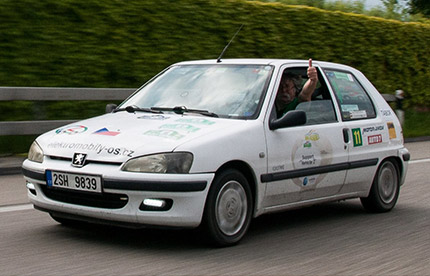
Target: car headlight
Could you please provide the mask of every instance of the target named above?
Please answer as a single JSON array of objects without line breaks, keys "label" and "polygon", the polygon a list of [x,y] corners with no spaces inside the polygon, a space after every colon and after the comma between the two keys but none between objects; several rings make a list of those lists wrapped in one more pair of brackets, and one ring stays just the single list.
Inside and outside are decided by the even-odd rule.
[{"label": "car headlight", "polygon": [[28,159],[35,162],[42,163],[43,161],[43,157],[44,155],[42,150],[38,144],[34,141],[31,146],[29,150],[28,157]]},{"label": "car headlight", "polygon": [[193,156],[191,153],[183,152],[179,152],[175,153],[166,153],[144,156],[132,159],[126,162],[120,170],[132,172],[157,173],[174,173],[183,174],[188,173],[191,167],[193,160]]}]

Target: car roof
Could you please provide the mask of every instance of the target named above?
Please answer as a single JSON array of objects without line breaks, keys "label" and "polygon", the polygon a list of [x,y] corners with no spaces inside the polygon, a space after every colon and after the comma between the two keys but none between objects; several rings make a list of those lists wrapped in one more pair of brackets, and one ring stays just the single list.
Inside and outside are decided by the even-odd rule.
[{"label": "car roof", "polygon": [[[185,61],[179,62],[173,65],[186,65],[209,64],[235,64],[244,65],[248,64],[257,65],[273,65],[277,67],[281,66],[285,64],[307,64],[309,60],[299,59],[258,59],[243,58],[239,59],[223,59],[219,62],[215,59],[199,60]],[[314,64],[324,67],[335,68],[347,70],[357,70],[349,66],[337,63],[314,60],[313,61]]]}]

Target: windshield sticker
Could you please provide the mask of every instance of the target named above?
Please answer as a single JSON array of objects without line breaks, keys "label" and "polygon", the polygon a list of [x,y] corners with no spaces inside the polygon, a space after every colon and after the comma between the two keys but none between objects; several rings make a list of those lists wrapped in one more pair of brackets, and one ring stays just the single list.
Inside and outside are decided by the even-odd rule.
[{"label": "windshield sticker", "polygon": [[92,133],[94,134],[110,136],[115,136],[121,133],[117,131],[110,131],[106,128],[103,128],[98,130]]},{"label": "windshield sticker", "polygon": [[338,72],[334,72],[335,77],[338,79],[350,81],[351,81],[352,83],[353,79],[352,75],[348,73]]},{"label": "windshield sticker", "polygon": [[162,115],[145,115],[137,117],[138,119],[142,119],[157,120],[165,120],[170,118],[170,117]]},{"label": "windshield sticker", "polygon": [[144,135],[153,136],[170,139],[177,140],[181,139],[186,136],[181,134],[177,131],[173,130],[149,130],[144,133]]},{"label": "windshield sticker", "polygon": [[106,154],[119,155],[124,156],[133,157],[133,155],[134,151],[121,147],[109,147],[101,144],[85,143],[73,143],[57,142],[47,144],[48,148],[61,149],[66,149],[83,150],[97,152],[95,153],[100,154],[103,152],[108,153]]},{"label": "windshield sticker", "polygon": [[84,132],[88,130],[88,127],[87,127],[80,125],[71,125],[71,126],[60,128],[55,131],[57,135],[58,134],[66,134],[70,135],[79,134]]},{"label": "windshield sticker", "polygon": [[358,111],[359,109],[358,105],[354,104],[342,104],[341,107],[343,112],[345,112]]},{"label": "windshield sticker", "polygon": [[351,130],[352,131],[353,141],[353,146],[355,147],[364,145],[363,144],[361,132],[361,130],[360,128],[356,128]]},{"label": "windshield sticker", "polygon": [[367,118],[367,114],[366,110],[359,110],[355,111],[351,111],[350,114],[350,119],[354,119]]},{"label": "windshield sticker", "polygon": [[195,118],[182,118],[175,121],[179,122],[193,124],[208,125],[212,125],[216,122],[205,119]]},{"label": "windshield sticker", "polygon": [[394,139],[397,138],[395,127],[393,122],[387,122],[387,126],[389,131],[389,137],[390,139]]},{"label": "windshield sticker", "polygon": [[374,135],[368,136],[368,145],[376,144],[381,143],[382,143],[382,135],[380,134],[376,134],[378,135]]}]

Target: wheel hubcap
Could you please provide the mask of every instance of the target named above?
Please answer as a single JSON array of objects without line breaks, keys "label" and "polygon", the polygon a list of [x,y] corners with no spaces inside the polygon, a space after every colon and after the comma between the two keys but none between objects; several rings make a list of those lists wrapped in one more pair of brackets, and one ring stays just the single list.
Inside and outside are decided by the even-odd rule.
[{"label": "wheel hubcap", "polygon": [[236,181],[229,181],[222,187],[217,197],[215,209],[216,211],[216,218],[219,229],[226,235],[230,236],[237,234],[241,230],[243,225],[244,225],[247,213],[247,200],[245,191],[243,187]]},{"label": "wheel hubcap", "polygon": [[379,185],[379,193],[382,201],[386,204],[387,204],[391,203],[394,198],[395,198],[397,186],[397,178],[396,171],[393,164],[389,163],[387,163],[381,168],[381,172],[380,172],[378,181]]}]

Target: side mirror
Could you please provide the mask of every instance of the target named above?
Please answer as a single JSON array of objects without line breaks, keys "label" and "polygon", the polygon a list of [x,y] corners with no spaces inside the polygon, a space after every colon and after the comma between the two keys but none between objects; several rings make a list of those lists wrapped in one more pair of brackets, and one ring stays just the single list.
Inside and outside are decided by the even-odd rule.
[{"label": "side mirror", "polygon": [[305,111],[300,110],[294,110],[287,112],[285,115],[278,119],[274,119],[270,120],[269,125],[269,129],[272,130],[289,127],[303,125],[305,124],[307,120]]},{"label": "side mirror", "polygon": [[117,105],[115,104],[110,103],[112,104],[107,104],[105,110],[106,113],[113,113],[111,112],[117,108]]}]

